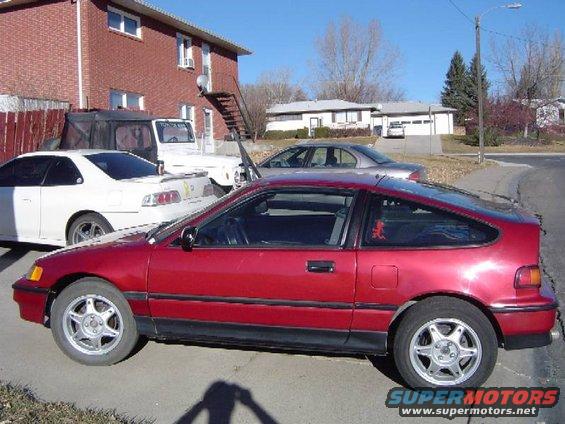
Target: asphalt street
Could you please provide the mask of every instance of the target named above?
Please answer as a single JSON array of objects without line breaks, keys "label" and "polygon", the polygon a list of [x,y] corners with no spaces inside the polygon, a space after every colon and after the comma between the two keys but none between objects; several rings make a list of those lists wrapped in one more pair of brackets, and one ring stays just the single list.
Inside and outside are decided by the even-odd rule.
[{"label": "asphalt street", "polygon": [[[17,306],[12,299],[11,284],[28,269],[35,259],[47,250],[36,246],[5,244],[0,247],[0,379],[26,385],[43,400],[75,402],[78,406],[115,409],[132,417],[142,417],[166,423],[176,422],[241,423],[271,422],[348,423],[390,423],[414,421],[436,423],[438,419],[400,419],[396,409],[387,409],[384,404],[388,390],[399,385],[397,374],[390,359],[317,355],[300,352],[272,352],[155,342],[150,342],[129,359],[111,367],[86,367],[73,362],[58,350],[48,329],[19,319]],[[525,161],[533,168],[516,167],[512,172],[518,179],[518,191],[521,202],[542,214],[545,233],[543,240],[543,262],[560,293],[565,271],[562,255],[565,226],[563,210],[564,204],[565,159],[498,157],[495,159],[514,162]],[[487,382],[488,386],[564,386],[563,340],[546,348],[511,352],[500,351],[494,374]],[[562,401],[555,409],[543,411],[538,419],[518,419],[496,420],[509,423],[534,422],[559,423],[564,412]],[[474,417],[445,421],[455,423],[481,423],[495,420]],[[483,179],[492,178],[490,174],[484,174]]]}]

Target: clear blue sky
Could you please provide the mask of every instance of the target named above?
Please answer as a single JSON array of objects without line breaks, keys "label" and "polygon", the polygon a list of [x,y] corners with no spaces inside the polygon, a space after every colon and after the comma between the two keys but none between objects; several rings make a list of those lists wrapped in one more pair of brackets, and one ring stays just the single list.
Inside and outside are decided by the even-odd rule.
[{"label": "clear blue sky", "polygon": [[[226,0],[214,0],[207,2],[196,2],[165,0],[148,0],[153,3],[200,26],[211,30],[251,49],[254,55],[240,58],[240,81],[244,83],[253,82],[264,71],[280,67],[291,68],[298,83],[308,78],[309,70],[308,61],[314,57],[314,39],[323,33],[329,21],[339,19],[340,15],[348,14],[362,24],[374,18],[380,19],[386,39],[398,47],[402,55],[403,66],[398,79],[398,86],[404,89],[408,100],[437,101],[452,54],[458,48],[469,62],[475,50],[474,26],[446,0]],[[483,21],[484,27],[512,35],[517,35],[524,24],[534,24],[551,31],[559,29],[565,34],[565,0],[522,0],[523,7],[519,10],[495,10],[486,15]],[[507,3],[503,0],[452,0],[471,18],[490,7]],[[504,41],[501,37],[484,32],[482,47],[485,60],[490,56],[490,39],[494,37],[498,41]],[[489,63],[485,61],[489,78],[495,82],[500,78]]]}]

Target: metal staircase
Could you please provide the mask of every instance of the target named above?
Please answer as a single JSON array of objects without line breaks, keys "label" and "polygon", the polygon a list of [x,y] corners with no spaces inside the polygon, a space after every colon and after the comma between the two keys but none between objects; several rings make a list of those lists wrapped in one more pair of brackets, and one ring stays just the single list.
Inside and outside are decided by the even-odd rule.
[{"label": "metal staircase", "polygon": [[212,86],[211,90],[202,94],[213,101],[222,115],[230,133],[238,135],[241,140],[249,140],[255,138],[252,133],[248,111],[237,80],[231,75],[219,73],[213,73]]}]

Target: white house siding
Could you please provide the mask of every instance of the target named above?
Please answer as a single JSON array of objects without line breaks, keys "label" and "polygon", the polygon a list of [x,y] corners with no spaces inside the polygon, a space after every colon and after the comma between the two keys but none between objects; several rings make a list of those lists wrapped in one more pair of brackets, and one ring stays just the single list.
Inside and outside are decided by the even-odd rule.
[{"label": "white house siding", "polygon": [[[267,131],[284,130],[295,130],[303,128],[310,128],[310,122],[311,118],[317,118],[321,120],[320,126],[323,126],[333,128],[366,128],[370,126],[371,122],[371,110],[361,110],[361,120],[354,123],[340,122],[332,122],[332,115],[334,112],[330,111],[301,113],[303,119],[299,120],[268,121],[266,127]],[[348,112],[358,113],[358,111],[350,111]],[[342,111],[335,111],[336,114]]]},{"label": "white house siding", "polygon": [[[431,124],[428,122],[424,122],[430,120],[429,114],[414,114],[387,116],[387,115],[373,117],[371,127],[382,126],[382,134],[386,135],[389,126],[391,122],[402,122],[404,126],[406,135],[429,135],[431,130],[432,134],[453,134],[453,115],[450,111],[445,113],[432,113],[431,118]],[[419,121],[423,123],[414,123]]]}]

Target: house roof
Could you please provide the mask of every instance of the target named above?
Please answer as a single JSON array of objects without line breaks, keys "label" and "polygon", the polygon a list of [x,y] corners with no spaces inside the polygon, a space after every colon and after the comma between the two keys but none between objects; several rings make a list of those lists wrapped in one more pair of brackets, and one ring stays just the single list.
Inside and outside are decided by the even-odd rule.
[{"label": "house roof", "polygon": [[309,112],[336,111],[347,110],[376,110],[378,109],[377,105],[371,104],[360,104],[337,99],[333,99],[331,100],[325,100],[303,101],[281,104],[276,104],[267,110],[267,114],[275,115],[280,114],[285,114]]},{"label": "house roof", "polygon": [[418,114],[428,114],[431,106],[431,113],[452,112],[456,112],[456,109],[435,104],[430,104],[419,102],[404,101],[406,102],[385,102],[381,103],[382,109],[372,113],[376,116],[387,115]]},{"label": "house roof", "polygon": [[[112,0],[113,4],[123,7],[166,24],[200,38],[203,40],[237,53],[239,55],[249,55],[253,53],[247,48],[228,39],[196,25],[189,21],[173,14],[142,0]],[[39,1],[37,0],[0,0],[0,9],[10,7],[22,5]]]}]

